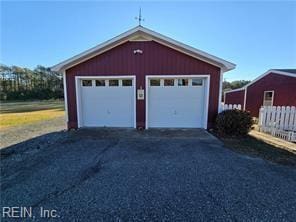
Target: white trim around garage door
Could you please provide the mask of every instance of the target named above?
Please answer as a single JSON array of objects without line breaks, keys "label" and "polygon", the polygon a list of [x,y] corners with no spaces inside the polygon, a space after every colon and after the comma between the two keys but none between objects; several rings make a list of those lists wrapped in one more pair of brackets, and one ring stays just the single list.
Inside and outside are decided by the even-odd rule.
[{"label": "white trim around garage door", "polygon": [[77,121],[78,127],[79,129],[82,125],[81,120],[81,106],[80,87],[80,80],[85,79],[123,79],[127,78],[132,79],[134,91],[134,128],[136,128],[136,76],[134,75],[126,75],[124,76],[75,76],[75,81],[76,99],[76,103],[77,117]]},{"label": "white trim around garage door", "polygon": [[207,129],[208,121],[208,114],[209,98],[210,80],[210,75],[146,75],[145,82],[146,93],[145,110],[145,128],[147,129],[149,128],[148,123],[148,109],[149,91],[148,93],[149,87],[149,81],[147,81],[151,78],[206,78],[205,85],[205,92],[206,96],[204,108],[204,123],[203,125],[205,129]]}]

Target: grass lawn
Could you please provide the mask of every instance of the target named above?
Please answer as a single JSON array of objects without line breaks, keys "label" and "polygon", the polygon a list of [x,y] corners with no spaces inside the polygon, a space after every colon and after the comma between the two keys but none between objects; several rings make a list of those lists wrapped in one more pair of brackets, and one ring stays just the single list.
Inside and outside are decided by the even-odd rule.
[{"label": "grass lawn", "polygon": [[291,166],[296,166],[296,155],[291,152],[288,151],[274,146],[266,143],[255,138],[250,136],[247,136],[243,138],[220,138],[224,143],[225,147],[226,147],[236,152],[254,157],[258,157],[275,163]]},{"label": "grass lawn", "polygon": [[60,117],[64,115],[64,102],[57,100],[49,100],[47,101],[39,101],[17,102],[1,102],[0,115],[0,130],[4,130],[7,128],[15,126],[19,126],[45,120],[48,120],[53,118]]}]

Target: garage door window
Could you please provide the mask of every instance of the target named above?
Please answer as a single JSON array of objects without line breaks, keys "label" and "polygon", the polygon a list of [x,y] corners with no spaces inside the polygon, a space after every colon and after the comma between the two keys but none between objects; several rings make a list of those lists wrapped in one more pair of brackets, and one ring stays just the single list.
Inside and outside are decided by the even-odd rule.
[{"label": "garage door window", "polygon": [[96,86],[105,86],[105,80],[96,80]]},{"label": "garage door window", "polygon": [[203,82],[203,80],[202,79],[194,78],[192,80],[192,86],[202,86]]},{"label": "garage door window", "polygon": [[113,79],[111,80],[109,80],[109,86],[119,86],[119,80],[115,79],[117,80]]},{"label": "garage door window", "polygon": [[178,86],[188,86],[188,79],[178,79]]},{"label": "garage door window", "polygon": [[164,86],[174,86],[174,79],[164,79]]},{"label": "garage door window", "polygon": [[82,80],[82,86],[86,87],[91,86],[92,86],[92,80]]},{"label": "garage door window", "polygon": [[132,80],[128,79],[130,80],[122,80],[122,86],[132,86]]},{"label": "garage door window", "polygon": [[160,79],[151,79],[150,82],[150,86],[160,86]]}]

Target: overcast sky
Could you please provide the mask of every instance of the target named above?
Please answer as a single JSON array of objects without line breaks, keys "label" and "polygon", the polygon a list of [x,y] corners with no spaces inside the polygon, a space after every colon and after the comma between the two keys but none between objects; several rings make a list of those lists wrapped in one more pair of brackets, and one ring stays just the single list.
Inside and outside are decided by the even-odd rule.
[{"label": "overcast sky", "polygon": [[128,30],[136,26],[138,22],[133,18],[138,15],[138,10],[141,5],[144,19],[143,26],[204,51],[237,64],[237,68],[224,75],[227,80],[245,79],[250,80],[272,68],[296,68],[296,2],[288,1],[261,1],[237,2],[231,1],[209,2],[202,1],[196,2],[135,2],[82,2],[59,1],[47,2],[40,2],[36,1],[28,2],[21,1],[17,2],[1,1],[1,63],[8,65],[15,65],[32,68],[39,64],[46,66],[51,66]]}]

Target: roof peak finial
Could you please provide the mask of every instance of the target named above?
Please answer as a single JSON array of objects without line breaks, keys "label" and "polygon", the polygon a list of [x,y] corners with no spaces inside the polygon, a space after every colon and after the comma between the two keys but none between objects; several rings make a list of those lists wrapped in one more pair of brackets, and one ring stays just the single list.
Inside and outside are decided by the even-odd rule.
[{"label": "roof peak finial", "polygon": [[139,26],[141,26],[141,22],[145,20],[142,18],[141,7],[139,9],[139,16],[134,18],[137,20],[138,20]]}]

